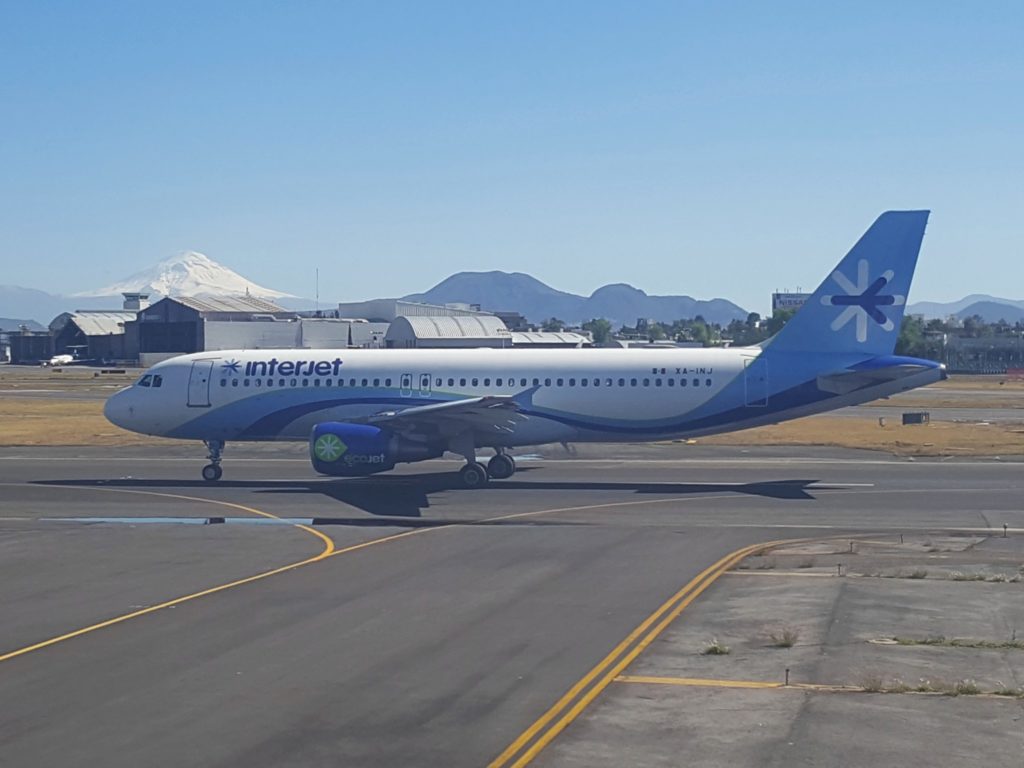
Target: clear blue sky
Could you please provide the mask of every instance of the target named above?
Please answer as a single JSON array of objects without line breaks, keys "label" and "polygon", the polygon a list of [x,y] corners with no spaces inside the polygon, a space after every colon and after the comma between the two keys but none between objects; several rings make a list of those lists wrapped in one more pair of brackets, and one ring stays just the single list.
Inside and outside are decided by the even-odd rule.
[{"label": "clear blue sky", "polygon": [[264,285],[308,296],[319,265],[322,297],[351,300],[423,290],[457,269],[526,271],[558,288],[586,294],[606,282],[628,282],[650,292],[726,297],[763,312],[773,288],[813,288],[882,209],[929,207],[933,214],[911,300],[950,300],[974,291],[1024,298],[1024,2],[705,3],[495,2],[96,3],[4,2],[0,8],[0,282],[63,292],[96,288],[182,250],[197,249]]}]

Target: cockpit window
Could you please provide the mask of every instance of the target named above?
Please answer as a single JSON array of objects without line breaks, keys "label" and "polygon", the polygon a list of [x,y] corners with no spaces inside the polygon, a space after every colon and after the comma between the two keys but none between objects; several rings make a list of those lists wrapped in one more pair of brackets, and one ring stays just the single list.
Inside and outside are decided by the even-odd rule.
[{"label": "cockpit window", "polygon": [[147,387],[151,386],[152,375],[146,373],[138,382],[138,386]]},{"label": "cockpit window", "polygon": [[152,387],[157,388],[162,386],[162,375],[153,375]]}]

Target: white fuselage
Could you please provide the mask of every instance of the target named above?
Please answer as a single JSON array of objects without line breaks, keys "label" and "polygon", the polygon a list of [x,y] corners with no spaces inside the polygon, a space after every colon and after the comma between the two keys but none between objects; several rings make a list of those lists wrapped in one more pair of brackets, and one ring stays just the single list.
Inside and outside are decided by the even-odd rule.
[{"label": "white fuselage", "polygon": [[[271,350],[198,353],[171,359],[150,369],[150,376],[159,376],[160,387],[133,386],[119,403],[112,401],[107,414],[117,423],[145,433],[185,438],[306,440],[312,426],[319,422],[357,420],[379,412],[434,402],[484,396],[515,396],[534,387],[532,405],[561,419],[532,418],[517,429],[516,444],[585,439],[639,439],[620,429],[676,419],[706,403],[743,372],[745,362],[758,356],[759,348],[658,350],[594,349],[497,350],[489,349],[425,350]],[[267,430],[251,426],[280,413]]]},{"label": "white fuselage", "polygon": [[[760,347],[724,349],[370,350],[271,350],[207,352],[181,356],[156,365],[141,381],[111,398],[105,411],[113,423],[138,432],[177,438],[211,440],[306,440],[315,424],[329,421],[356,422],[380,413],[429,404],[485,396],[520,397],[525,418],[514,430],[478,433],[474,439],[479,446],[531,445],[555,441],[630,441],[662,439],[727,431],[814,413],[883,396],[928,381],[904,379],[844,396],[788,402],[780,411],[763,365],[753,365],[761,353]],[[933,381],[935,372],[921,373]]]}]

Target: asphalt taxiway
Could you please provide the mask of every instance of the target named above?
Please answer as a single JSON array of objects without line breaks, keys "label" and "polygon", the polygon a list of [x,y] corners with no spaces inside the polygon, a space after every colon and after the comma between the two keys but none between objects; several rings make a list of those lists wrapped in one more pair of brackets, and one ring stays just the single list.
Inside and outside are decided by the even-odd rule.
[{"label": "asphalt taxiway", "polygon": [[473,492],[454,488],[455,462],[429,462],[389,475],[357,480],[324,480],[313,476],[301,450],[233,450],[224,461],[225,480],[212,486],[193,479],[202,462],[199,452],[178,449],[2,449],[0,461],[0,765],[143,765],[248,766],[375,765],[500,766],[525,764],[538,721],[671,600],[697,599],[732,553],[763,542],[854,533],[1024,530],[1024,464],[992,461],[910,461],[851,451],[704,449],[685,456],[659,449],[592,449],[574,460],[522,460],[516,477]]}]

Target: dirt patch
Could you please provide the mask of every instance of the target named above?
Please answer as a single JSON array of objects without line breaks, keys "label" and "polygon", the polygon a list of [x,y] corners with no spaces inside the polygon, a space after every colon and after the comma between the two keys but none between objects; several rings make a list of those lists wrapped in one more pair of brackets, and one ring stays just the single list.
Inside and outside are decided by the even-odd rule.
[{"label": "dirt patch", "polygon": [[123,430],[113,425],[105,419],[102,412],[105,401],[0,397],[0,445],[11,446],[108,445],[165,444],[166,439],[140,435]]},{"label": "dirt patch", "polygon": [[829,416],[816,416],[784,423],[699,439],[698,444],[763,446],[776,445],[810,445],[879,450],[906,456],[988,456],[1024,454],[1024,425],[1004,424],[962,424],[943,422],[909,426],[895,425],[880,426],[876,419]]}]

